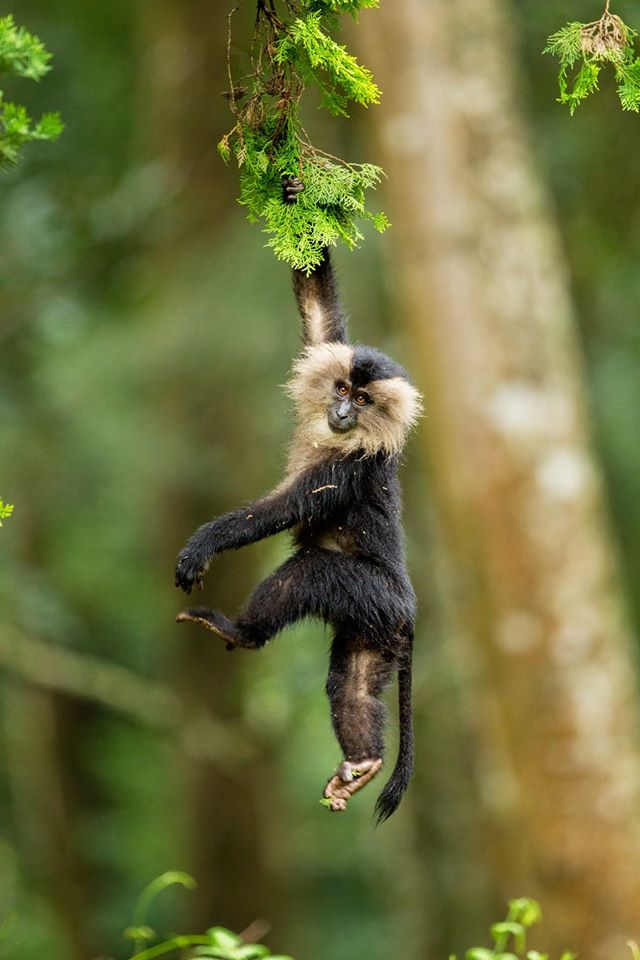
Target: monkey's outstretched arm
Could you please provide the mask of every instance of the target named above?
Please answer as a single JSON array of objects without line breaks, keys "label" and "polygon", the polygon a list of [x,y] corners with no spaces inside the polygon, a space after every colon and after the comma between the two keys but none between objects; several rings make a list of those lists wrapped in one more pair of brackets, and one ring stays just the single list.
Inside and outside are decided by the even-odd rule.
[{"label": "monkey's outstretched arm", "polygon": [[359,465],[343,461],[328,461],[319,467],[304,472],[266,496],[211,521],[198,528],[179,555],[175,575],[175,584],[189,594],[194,585],[201,586],[203,577],[212,558],[223,551],[239,548],[290,528],[302,520],[322,521],[354,496],[354,484],[359,480]]}]

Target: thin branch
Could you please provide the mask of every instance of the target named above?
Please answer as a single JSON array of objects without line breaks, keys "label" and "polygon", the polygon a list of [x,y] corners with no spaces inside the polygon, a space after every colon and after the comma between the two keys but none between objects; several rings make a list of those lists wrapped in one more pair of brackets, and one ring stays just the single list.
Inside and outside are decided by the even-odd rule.
[{"label": "thin branch", "polygon": [[95,703],[156,731],[170,734],[178,738],[185,750],[195,757],[218,765],[254,757],[258,749],[238,731],[220,722],[202,705],[187,703],[170,687],[137,675],[125,667],[102,660],[93,656],[43,642],[20,632],[11,626],[3,625],[0,635],[0,666],[32,685]]}]

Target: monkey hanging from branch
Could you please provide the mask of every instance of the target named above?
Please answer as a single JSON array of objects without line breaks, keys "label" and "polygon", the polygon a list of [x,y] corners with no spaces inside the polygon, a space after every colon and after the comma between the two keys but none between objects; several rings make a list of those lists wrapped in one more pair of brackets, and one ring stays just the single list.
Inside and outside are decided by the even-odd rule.
[{"label": "monkey hanging from branch", "polygon": [[[225,550],[236,549],[285,530],[293,530],[294,552],[284,564],[257,586],[235,620],[215,610],[194,607],[179,614],[176,620],[197,622],[224,640],[228,648],[260,649],[283,628],[309,616],[323,619],[334,631],[326,689],[330,703],[332,723],[344,757],[323,791],[330,810],[345,811],[348,799],[377,775],[383,763],[385,710],[380,695],[398,672],[400,741],[397,763],[375,806],[380,823],[396,811],[413,770],[411,672],[416,599],[405,566],[398,467],[400,453],[421,408],[420,396],[401,366],[373,347],[350,344],[328,250],[312,275],[293,270],[293,285],[304,328],[304,349],[295,362],[287,388],[296,408],[296,421],[284,480],[270,493],[199,527],[178,556],[175,583],[187,593],[199,586],[212,558]],[[285,182],[285,200],[292,203],[303,185],[295,179]]]}]

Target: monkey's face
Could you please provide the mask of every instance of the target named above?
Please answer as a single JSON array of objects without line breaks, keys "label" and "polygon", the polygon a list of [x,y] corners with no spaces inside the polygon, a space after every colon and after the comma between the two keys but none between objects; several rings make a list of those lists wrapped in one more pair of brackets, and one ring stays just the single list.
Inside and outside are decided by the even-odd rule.
[{"label": "monkey's face", "polygon": [[327,418],[330,429],[335,433],[346,433],[357,426],[359,411],[371,401],[365,390],[355,389],[353,385],[343,380],[338,380],[335,385],[334,391],[336,398],[328,408]]},{"label": "monkey's face", "polygon": [[298,419],[298,436],[307,441],[315,448],[339,449],[346,454],[361,450],[367,455],[383,452],[390,456],[399,452],[422,407],[418,392],[410,383],[404,370],[392,360],[373,348],[335,343],[322,343],[308,348],[296,362],[288,389],[296,404]]}]

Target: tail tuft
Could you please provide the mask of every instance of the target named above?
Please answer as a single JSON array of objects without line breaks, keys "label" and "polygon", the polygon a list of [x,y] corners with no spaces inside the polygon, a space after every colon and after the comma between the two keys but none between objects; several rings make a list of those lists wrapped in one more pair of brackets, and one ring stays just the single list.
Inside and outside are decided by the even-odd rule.
[{"label": "tail tuft", "polygon": [[376,801],[375,810],[378,825],[385,822],[397,809],[406,790],[413,772],[413,730],[411,693],[412,671],[412,649],[413,637],[410,636],[408,652],[398,671],[399,718],[400,732],[399,753],[394,769],[390,778]]}]

